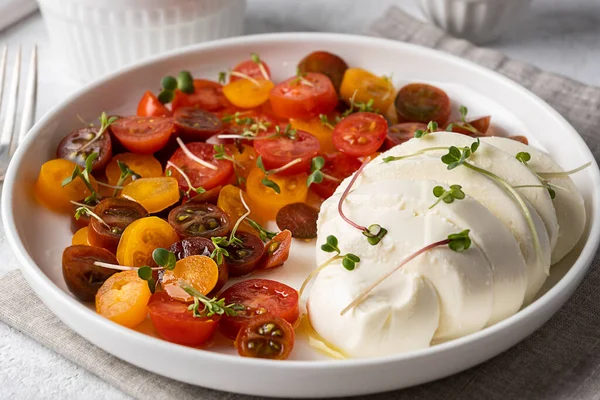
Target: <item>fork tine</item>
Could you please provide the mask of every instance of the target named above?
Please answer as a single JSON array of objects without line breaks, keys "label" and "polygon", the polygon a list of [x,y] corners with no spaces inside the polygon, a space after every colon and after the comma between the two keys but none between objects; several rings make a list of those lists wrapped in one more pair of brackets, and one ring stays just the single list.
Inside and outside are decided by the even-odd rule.
[{"label": "fork tine", "polygon": [[1,109],[2,101],[5,75],[7,60],[8,47],[9,46],[5,45],[2,52],[2,57],[0,63],[0,107]]},{"label": "fork tine", "polygon": [[20,45],[17,50],[12,80],[8,100],[8,104],[4,124],[0,138],[0,153],[3,149],[4,153],[8,153],[13,133],[16,115],[20,75],[21,53]]},{"label": "fork tine", "polygon": [[[37,89],[37,46],[34,45],[31,56],[26,85],[25,90],[25,98],[21,120],[21,123],[19,132],[17,145],[21,144],[25,136],[33,124],[35,112]],[[13,153],[17,146],[13,144]]]}]

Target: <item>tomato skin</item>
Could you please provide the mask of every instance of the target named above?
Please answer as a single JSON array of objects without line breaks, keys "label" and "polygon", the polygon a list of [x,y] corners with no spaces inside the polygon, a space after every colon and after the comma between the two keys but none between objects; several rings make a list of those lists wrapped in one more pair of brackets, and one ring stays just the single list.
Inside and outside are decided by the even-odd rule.
[{"label": "tomato skin", "polygon": [[293,348],[295,335],[293,327],[289,322],[284,319],[267,315],[263,315],[252,320],[240,330],[236,338],[235,343],[239,355],[245,357],[261,358],[279,360],[287,359]]},{"label": "tomato skin", "polygon": [[265,245],[265,250],[260,268],[263,269],[268,269],[277,267],[283,265],[288,258],[292,240],[292,233],[288,230],[282,230]]},{"label": "tomato skin", "polygon": [[450,113],[450,99],[444,91],[434,86],[420,83],[413,83],[405,86],[399,90],[394,101],[395,104],[399,122],[421,122],[426,124],[431,121],[435,121],[439,126],[443,126],[448,120]]},{"label": "tomato skin", "polygon": [[181,107],[194,107],[213,112],[219,111],[227,108],[232,107],[231,103],[227,100],[222,91],[223,87],[220,83],[208,80],[200,79],[194,79],[194,93],[189,94],[179,91],[177,88],[172,103],[172,109],[174,111]]},{"label": "tomato skin", "polygon": [[519,142],[528,145],[529,143],[527,137],[523,136],[509,136],[508,138]]},{"label": "tomato skin", "polygon": [[173,120],[169,117],[144,117],[132,116],[130,117],[120,118],[111,125],[111,129],[114,135],[123,146],[128,150],[134,153],[143,154],[151,154],[156,152],[163,148],[168,142],[174,129]]},{"label": "tomato skin", "polygon": [[102,248],[85,245],[73,245],[64,249],[62,257],[62,270],[64,279],[70,292],[81,301],[94,301],[97,292],[104,282],[118,271],[96,266],[93,262],[98,261],[115,264],[117,261],[115,256],[107,250]]},{"label": "tomato skin", "polygon": [[137,115],[143,117],[150,117],[165,116],[167,117],[172,115],[171,111],[162,104],[154,94],[150,91],[146,91],[142,97],[138,105],[137,110]]},{"label": "tomato skin", "polygon": [[218,326],[218,316],[204,317],[194,317],[191,310],[188,310],[188,304],[173,299],[165,292],[156,292],[150,298],[148,305],[148,309],[151,320],[158,334],[165,340],[182,345],[195,347],[203,345],[212,337]]},{"label": "tomato skin", "polygon": [[223,87],[223,93],[234,106],[244,109],[251,109],[260,106],[269,100],[270,92],[274,86],[273,81],[261,79],[255,82],[245,79],[231,82]]},{"label": "tomato skin", "polygon": [[[296,159],[300,158],[301,162],[277,174],[283,176],[293,175],[308,171],[310,168],[311,161],[319,152],[320,148],[320,144],[317,138],[307,132],[301,131],[296,131],[296,138],[280,137],[271,139],[259,140],[254,140],[254,147],[256,151],[262,158],[265,168],[268,170],[279,168],[291,162]],[[274,132],[262,132],[257,136],[264,137],[271,136]]]},{"label": "tomato skin", "polygon": [[292,203],[281,208],[276,215],[276,223],[280,230],[289,230],[293,237],[301,239],[309,239],[316,238],[317,234],[317,222],[319,210],[305,203]]},{"label": "tomato skin", "polygon": [[362,164],[357,158],[349,156],[343,153],[333,153],[335,154],[324,155],[325,164],[321,170],[324,174],[337,178],[339,182],[328,179],[324,179],[320,184],[312,184],[310,188],[323,199],[329,198],[335,191],[343,179],[347,178],[355,172]]},{"label": "tomato skin", "polygon": [[298,67],[301,73],[314,72],[322,73],[329,77],[337,92],[339,92],[340,86],[345,72],[348,68],[347,63],[337,55],[324,51],[316,51],[311,53],[305,57],[299,62]]},{"label": "tomato skin", "polygon": [[84,146],[95,137],[98,131],[98,127],[87,127],[73,131],[63,138],[57,147],[56,158],[62,158],[74,162],[80,166],[85,168],[85,161],[90,154],[95,152],[99,154],[92,164],[92,172],[102,171],[106,166],[112,157],[113,151],[112,141],[107,131],[97,140],[87,147],[82,151],[77,151]]},{"label": "tomato skin", "polygon": [[311,84],[306,84],[299,82],[297,77],[290,78],[278,84],[271,90],[270,96],[271,106],[276,115],[287,118],[307,119],[318,116],[320,114],[327,114],[334,110],[338,102],[336,91],[330,79],[326,75],[311,72],[306,74],[303,78]]},{"label": "tomato skin", "polygon": [[[259,64],[250,59],[242,62],[237,65],[233,68],[233,71],[242,73],[256,79],[269,79],[271,74],[270,69],[266,63],[261,60],[261,63],[267,73],[267,77],[263,76],[263,75],[259,67]],[[229,83],[233,82],[244,79],[230,74],[229,79]]]},{"label": "tomato skin", "polygon": [[205,140],[215,134],[220,133],[223,129],[223,125],[220,119],[213,113],[200,109],[192,107],[179,107],[173,114],[176,133],[181,136],[184,140],[191,141]]},{"label": "tomato skin", "polygon": [[446,125],[446,131],[450,127],[452,132],[460,133],[466,135],[473,137],[485,136],[487,131],[488,131],[491,120],[491,116],[485,116],[467,122],[476,130],[476,133],[464,126],[465,125],[462,121],[458,121],[452,122]]},{"label": "tomato skin", "polygon": [[381,115],[368,112],[360,112],[349,115],[336,125],[332,135],[332,139],[335,147],[340,151],[350,156],[357,157],[366,156],[376,151],[383,143],[388,131],[388,125],[386,120]]},{"label": "tomato skin", "polygon": [[414,138],[414,134],[416,130],[421,130],[425,131],[427,129],[427,125],[423,123],[413,122],[407,122],[405,123],[400,123],[389,126],[387,136],[385,140],[385,150],[390,149],[411,139]]},{"label": "tomato skin", "polygon": [[295,322],[299,315],[298,294],[296,290],[282,283],[276,281],[265,279],[249,279],[235,284],[230,287],[221,294],[220,298],[224,298],[226,304],[232,303],[236,303],[246,307],[246,311],[239,311],[236,316],[225,316],[221,319],[219,329],[227,337],[235,339],[238,333],[243,326],[254,318],[260,315],[267,314],[282,318],[292,324]]},{"label": "tomato skin", "polygon": [[[214,170],[199,164],[187,156],[181,148],[178,148],[173,154],[169,161],[184,171],[195,188],[202,188],[209,190],[217,186],[226,184],[233,175],[233,166],[231,162],[227,160],[218,160],[214,158],[215,151],[214,146],[206,143],[198,142],[192,142],[185,146],[196,156],[216,166],[218,170]],[[167,170],[171,171],[173,177],[177,179],[180,189],[186,191],[189,189],[186,181],[183,176],[172,167],[167,166]]]},{"label": "tomato skin", "polygon": [[359,68],[348,68],[345,72],[340,88],[340,96],[346,103],[350,104],[352,98],[355,102],[366,103],[371,100],[373,101],[373,108],[384,114],[394,101],[394,96],[395,90],[392,82],[388,79],[376,75],[366,70]]}]

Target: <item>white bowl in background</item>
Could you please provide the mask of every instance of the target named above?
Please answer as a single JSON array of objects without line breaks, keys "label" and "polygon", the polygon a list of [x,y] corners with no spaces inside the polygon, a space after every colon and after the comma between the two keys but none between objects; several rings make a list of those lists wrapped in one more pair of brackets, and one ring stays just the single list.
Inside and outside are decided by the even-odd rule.
[{"label": "white bowl in background", "polygon": [[427,18],[452,35],[457,37],[464,38],[472,42],[479,44],[490,42],[498,38],[525,15],[529,9],[533,0],[417,0],[423,12]]},{"label": "white bowl in background", "polygon": [[83,81],[89,81],[124,66],[156,54],[204,41],[241,35],[243,30],[246,0],[38,0],[53,46],[62,53],[66,65],[70,70],[74,78]]},{"label": "white bowl in background", "polygon": [[[592,261],[600,239],[600,172],[592,154],[582,139],[563,117],[535,95],[501,75],[448,54],[396,41],[358,36],[315,33],[291,33],[249,36],[210,42],[172,52],[119,71],[80,90],[48,113],[34,126],[17,151],[8,169],[2,196],[2,216],[6,236],[20,263],[24,276],[42,301],[65,323],[96,346],[134,365],[174,379],[219,390],[262,396],[309,397],[349,396],[393,390],[441,378],[464,370],[499,354],[523,339],[547,321],[567,300],[582,280]],[[296,74],[296,64],[302,56],[314,50],[326,50],[340,55],[349,65],[367,68],[377,74],[392,74],[396,89],[410,81],[430,82],[448,91],[456,115],[460,104],[466,104],[473,115],[491,114],[494,126],[509,132],[527,135],[532,145],[545,150],[566,170],[591,160],[592,166],[572,177],[584,197],[588,219],[585,232],[577,248],[553,268],[537,300],[511,317],[481,331],[422,350],[370,359],[331,360],[309,346],[305,337],[299,334],[289,361],[275,361],[239,357],[230,344],[216,343],[206,351],[174,344],[116,324],[100,316],[69,294],[62,275],[61,256],[64,248],[71,244],[70,218],[50,211],[35,201],[32,190],[42,163],[54,157],[57,143],[71,130],[82,126],[77,116],[91,121],[102,111],[118,115],[134,114],[139,97],[149,88],[156,87],[162,76],[175,73],[185,67],[198,77],[215,78],[219,72],[256,52],[269,64],[275,82]],[[295,240],[285,267],[257,273],[252,277],[275,279],[297,288],[314,267],[315,243]]]}]

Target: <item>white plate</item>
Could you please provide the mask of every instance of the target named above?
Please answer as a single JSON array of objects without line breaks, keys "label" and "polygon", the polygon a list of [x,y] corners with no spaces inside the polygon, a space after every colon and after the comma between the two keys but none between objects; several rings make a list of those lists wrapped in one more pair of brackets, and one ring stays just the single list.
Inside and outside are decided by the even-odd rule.
[{"label": "white plate", "polygon": [[[85,88],[47,114],[33,129],[11,163],[5,184],[2,205],[4,225],[10,243],[22,265],[23,272],[33,289],[53,312],[74,330],[101,348],[128,362],[162,375],[201,386],[253,395],[310,397],[358,395],[401,388],[437,379],[460,371],[482,362],[513,346],[547,321],[569,297],[582,279],[595,253],[600,237],[600,195],[594,188],[600,187],[600,175],[592,154],[574,129],[548,105],[523,88],[497,74],[465,61],[436,51],[392,41],[365,37],[328,34],[272,34],[217,41],[174,52],[121,71]],[[268,62],[276,80],[292,75],[301,56],[318,49],[328,50],[340,55],[352,66],[361,66],[380,74],[392,74],[396,87],[407,81],[431,81],[447,90],[457,109],[459,104],[468,105],[471,115],[491,113],[496,124],[511,133],[527,135],[533,144],[546,149],[566,170],[591,160],[594,165],[574,177],[585,199],[589,226],[580,245],[565,261],[555,267],[540,299],[510,318],[480,332],[420,351],[374,359],[350,360],[329,360],[310,348],[303,338],[299,338],[291,360],[281,362],[244,358],[224,353],[233,351],[217,344],[210,352],[176,345],[120,326],[101,317],[70,295],[63,281],[60,262],[63,249],[70,244],[71,236],[67,217],[53,214],[36,203],[31,192],[41,164],[54,156],[56,145],[65,134],[80,125],[77,115],[91,121],[102,111],[119,114],[132,114],[143,91],[157,87],[162,76],[176,73],[183,68],[191,70],[195,76],[215,79],[218,73],[256,51]],[[297,287],[314,265],[314,244],[297,243],[286,266],[269,276]]]}]

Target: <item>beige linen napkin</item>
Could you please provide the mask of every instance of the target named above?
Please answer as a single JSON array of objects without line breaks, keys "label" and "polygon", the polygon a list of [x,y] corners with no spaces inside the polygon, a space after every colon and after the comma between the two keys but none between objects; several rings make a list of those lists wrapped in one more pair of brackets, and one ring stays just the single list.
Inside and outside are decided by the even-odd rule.
[{"label": "beige linen napkin", "polygon": [[[596,257],[591,270],[570,301],[543,327],[530,337],[510,350],[484,364],[443,380],[400,391],[365,397],[372,399],[600,399],[600,279],[600,259]],[[141,399],[251,399],[251,397],[215,391],[189,385],[161,377],[128,364],[104,352],[73,332],[55,317],[35,296],[18,271],[13,271],[0,279],[0,319],[136,398]],[[393,7],[369,29],[371,34],[418,44],[452,53],[498,71],[525,86],[550,103],[571,122],[587,142],[597,159],[600,154],[600,89],[583,85],[568,79],[542,71],[532,66],[511,60],[500,53],[476,47],[465,41],[452,38],[435,28],[415,20]]]}]

